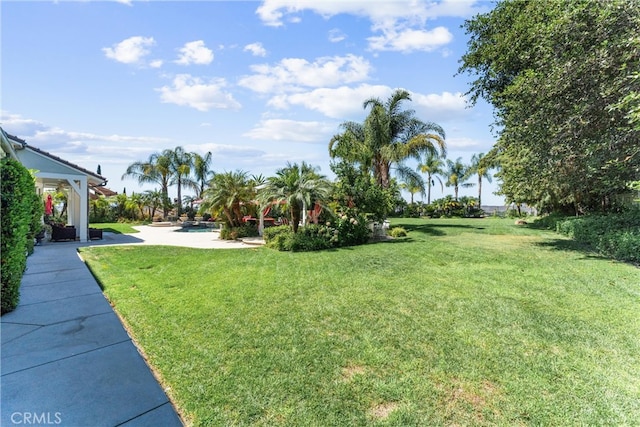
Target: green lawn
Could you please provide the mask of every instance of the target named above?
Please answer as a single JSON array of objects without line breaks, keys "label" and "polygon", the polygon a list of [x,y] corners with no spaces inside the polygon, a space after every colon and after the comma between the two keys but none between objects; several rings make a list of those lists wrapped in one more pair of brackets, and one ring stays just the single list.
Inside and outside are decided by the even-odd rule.
[{"label": "green lawn", "polygon": [[118,223],[91,223],[90,227],[94,228],[103,229],[103,231],[110,232],[118,234],[128,234],[136,233],[140,232],[131,226],[140,225],[142,224]]},{"label": "green lawn", "polygon": [[340,426],[377,425],[415,426],[464,425],[634,425],[640,420],[640,269],[598,257],[556,234],[513,225],[513,220],[406,220],[393,221],[410,231],[407,239],[316,253],[283,253],[265,248],[238,250],[202,250],[171,247],[90,247],[80,251],[169,390],[169,394],[191,424],[199,426],[239,425]]}]

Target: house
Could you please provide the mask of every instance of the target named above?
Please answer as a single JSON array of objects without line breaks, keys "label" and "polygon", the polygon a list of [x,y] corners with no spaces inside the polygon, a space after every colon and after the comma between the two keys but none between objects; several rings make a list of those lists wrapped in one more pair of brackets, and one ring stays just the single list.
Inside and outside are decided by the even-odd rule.
[{"label": "house", "polygon": [[30,145],[24,140],[12,135],[8,134],[0,126],[2,156],[9,156],[17,160],[28,169],[35,171],[37,193],[41,195],[46,191],[62,187],[68,190],[67,213],[69,225],[74,225],[76,229],[76,237],[83,241],[89,240],[89,229],[88,218],[90,193],[95,188],[104,186],[107,182],[106,178]]}]

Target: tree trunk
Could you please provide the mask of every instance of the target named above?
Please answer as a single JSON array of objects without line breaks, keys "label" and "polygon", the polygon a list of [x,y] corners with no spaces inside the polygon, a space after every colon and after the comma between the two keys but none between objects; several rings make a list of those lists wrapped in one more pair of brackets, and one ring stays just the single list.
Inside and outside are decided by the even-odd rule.
[{"label": "tree trunk", "polygon": [[482,184],[482,178],[479,174],[478,185],[478,190],[479,188],[478,195],[478,203],[480,209],[482,205],[481,202]]},{"label": "tree trunk", "polygon": [[428,180],[427,182],[428,188],[428,192],[427,197],[428,195],[428,201],[427,203],[429,206],[430,202],[430,195],[432,183],[431,175],[429,172],[428,176]]}]

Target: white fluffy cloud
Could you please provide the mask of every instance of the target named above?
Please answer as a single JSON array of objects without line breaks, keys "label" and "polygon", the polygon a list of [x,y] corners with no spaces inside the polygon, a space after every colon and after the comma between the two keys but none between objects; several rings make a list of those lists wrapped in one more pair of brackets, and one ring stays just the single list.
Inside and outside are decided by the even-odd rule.
[{"label": "white fluffy cloud", "polygon": [[189,65],[194,64],[205,65],[209,64],[213,61],[214,57],[213,51],[206,47],[203,40],[199,40],[195,41],[189,42],[179,49],[180,54],[178,59],[174,62],[180,65]]},{"label": "white fluffy cloud", "polygon": [[112,45],[112,47],[106,47],[102,49],[107,58],[126,64],[140,64],[145,57],[150,54],[150,47],[155,45],[155,40],[151,37],[134,36],[124,40],[119,43]]},{"label": "white fluffy cloud", "polygon": [[351,87],[343,86],[336,88],[319,88],[308,92],[291,94],[284,94],[273,97],[269,102],[269,106],[280,109],[287,109],[294,106],[300,106],[313,111],[317,111],[328,117],[343,120],[353,119],[356,117],[364,117],[364,113],[363,104],[364,100],[374,97],[375,98],[385,99],[392,93],[392,89],[387,86],[363,84],[357,87]]},{"label": "white fluffy cloud", "polygon": [[298,121],[282,119],[268,119],[260,122],[252,130],[242,135],[253,139],[281,141],[314,142],[322,141],[326,142],[328,137],[335,131],[336,125],[332,123],[328,123],[313,121]]},{"label": "white fluffy cloud", "polygon": [[254,43],[246,45],[243,50],[245,51],[249,51],[250,52],[255,56],[265,57],[267,53],[266,49],[263,47],[261,43],[257,42],[258,43]]},{"label": "white fluffy cloud", "polygon": [[326,18],[341,14],[349,14],[366,17],[372,22],[371,29],[376,35],[369,38],[370,50],[389,50],[406,52],[413,51],[431,51],[450,42],[453,36],[444,26],[427,30],[426,25],[429,20],[440,16],[470,17],[485,10],[488,6],[485,2],[476,0],[442,0],[438,1],[424,0],[399,1],[395,0],[379,0],[329,1],[301,2],[297,0],[265,0],[256,12],[265,25],[278,27],[284,25],[285,18],[288,22],[300,22],[299,12],[309,10]]},{"label": "white fluffy cloud", "polygon": [[464,115],[469,114],[470,110],[467,109],[467,98],[460,92],[453,93],[444,91],[440,94],[429,94],[411,93],[413,103],[413,107],[420,117],[424,117],[424,120],[435,121],[457,120]]},{"label": "white fluffy cloud", "polygon": [[398,51],[402,52],[423,51],[432,51],[449,43],[453,40],[453,36],[447,28],[440,26],[428,31],[424,30],[405,29],[398,31],[394,29],[385,30],[381,36],[374,36],[368,38],[370,49],[378,51]]},{"label": "white fluffy cloud", "polygon": [[265,64],[252,66],[253,75],[244,77],[239,80],[239,85],[246,87],[260,93],[268,93],[288,91],[298,91],[302,88],[330,86],[337,86],[342,84],[358,82],[368,79],[372,68],[369,62],[363,58],[353,55],[322,57],[312,62],[299,58],[285,58],[275,65],[269,65]]},{"label": "white fluffy cloud", "polygon": [[164,86],[155,90],[160,92],[162,102],[176,104],[182,106],[187,106],[205,112],[213,108],[224,109],[238,109],[241,105],[233,97],[231,93],[224,91],[227,85],[225,80],[221,78],[213,79],[206,81],[200,78],[192,76],[188,74],[179,74],[174,79],[171,86]]}]

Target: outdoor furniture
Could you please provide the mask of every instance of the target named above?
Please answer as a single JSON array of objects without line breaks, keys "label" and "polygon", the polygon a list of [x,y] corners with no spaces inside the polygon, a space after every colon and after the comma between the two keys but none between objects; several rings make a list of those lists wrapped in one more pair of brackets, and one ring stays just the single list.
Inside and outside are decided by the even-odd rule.
[{"label": "outdoor furniture", "polygon": [[99,239],[103,239],[103,230],[101,229],[93,228],[89,228],[89,238],[90,240]]},{"label": "outdoor furniture", "polygon": [[71,225],[51,224],[52,232],[52,236],[51,241],[69,240],[76,240],[76,231],[75,226]]}]

